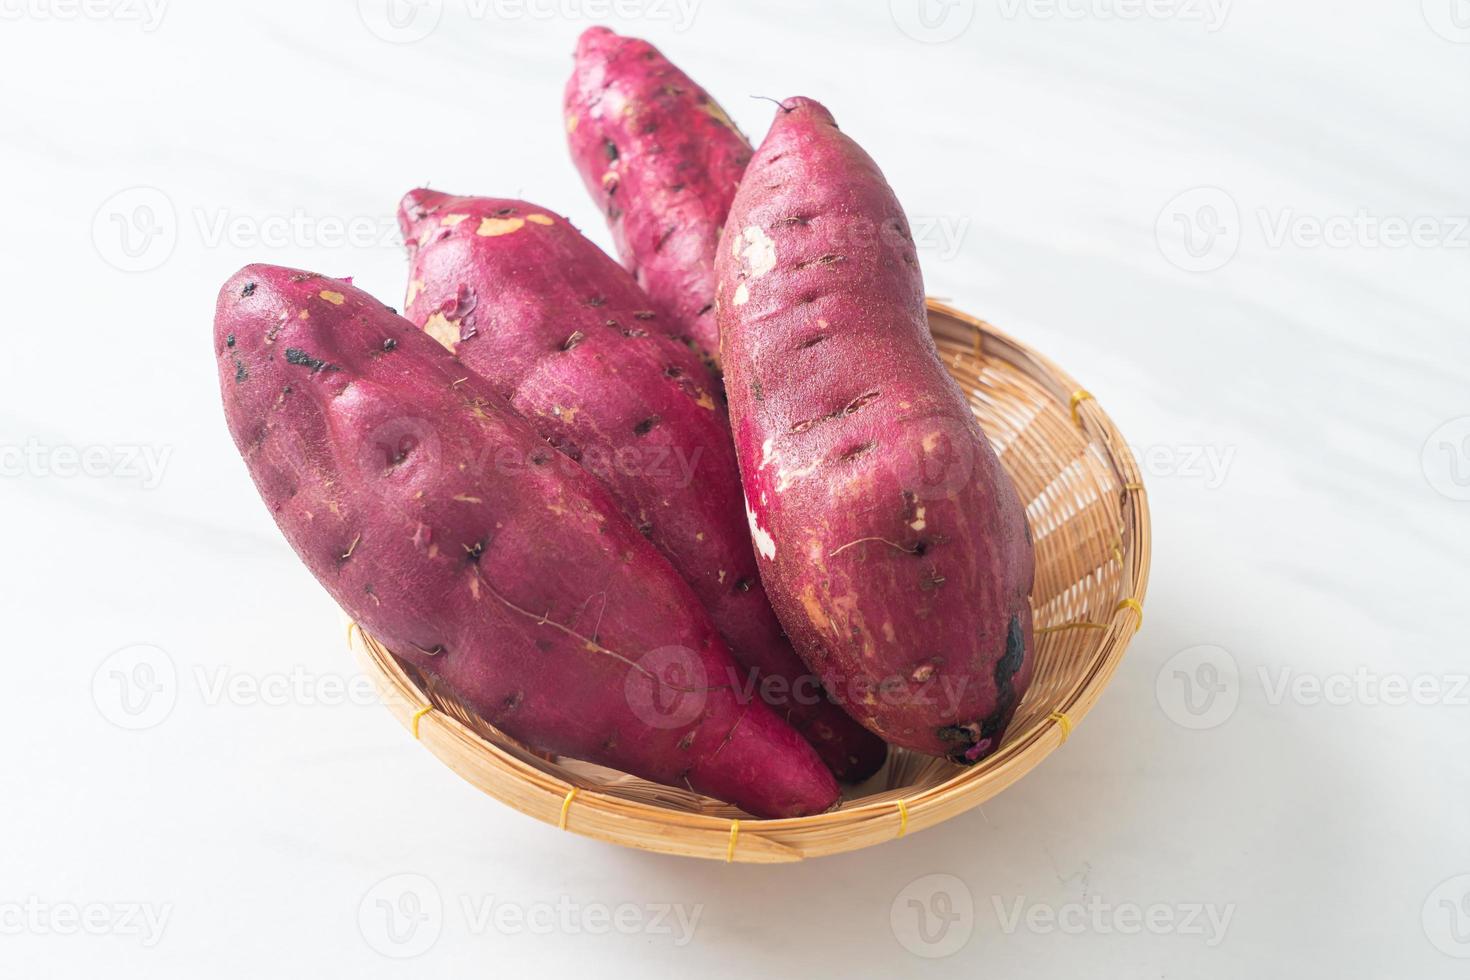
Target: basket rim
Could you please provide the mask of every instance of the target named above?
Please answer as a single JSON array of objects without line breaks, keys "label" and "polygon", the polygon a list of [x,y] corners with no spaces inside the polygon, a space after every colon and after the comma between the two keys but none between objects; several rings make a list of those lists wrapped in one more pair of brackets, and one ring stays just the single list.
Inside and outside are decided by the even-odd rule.
[{"label": "basket rim", "polygon": [[348,617],[348,644],[394,716],[439,759],[485,793],[541,821],[592,838],[646,850],[728,861],[774,863],[844,852],[880,842],[869,841],[843,846],[842,840],[804,846],[796,841],[814,830],[872,819],[892,823],[891,840],[931,826],[985,802],[1026,774],[1062,745],[1099,699],[1141,624],[1150,562],[1150,516],[1142,477],[1121,433],[1091,394],[1048,358],[986,322],[934,298],[927,299],[928,312],[953,319],[976,331],[976,355],[999,358],[1022,370],[1042,387],[1102,449],[1123,490],[1123,592],[1081,677],[1060,700],[1060,709],[1011,737],[982,764],[961,771],[937,785],[895,797],[892,790],[812,816],[779,819],[739,818],[684,812],[608,794],[549,773],[485,737],[436,706],[391,654]]}]

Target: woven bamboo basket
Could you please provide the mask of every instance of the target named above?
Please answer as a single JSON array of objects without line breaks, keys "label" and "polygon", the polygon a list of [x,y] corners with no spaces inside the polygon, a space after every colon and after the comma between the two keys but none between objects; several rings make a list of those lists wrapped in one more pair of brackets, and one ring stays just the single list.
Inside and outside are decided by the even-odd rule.
[{"label": "woven bamboo basket", "polygon": [[1034,678],[998,751],[969,769],[895,748],[881,771],[860,786],[848,788],[840,808],[822,815],[782,820],[754,820],[727,804],[583,762],[544,756],[502,734],[442,691],[430,691],[414,671],[354,624],[347,625],[348,643],[392,712],[429,751],[480,790],[537,819],[589,837],[645,850],[726,861],[774,863],[851,851],[924,830],[987,801],[1019,779],[1065,742],[1101,695],[1141,623],[1150,556],[1149,516],[1140,474],[1120,432],[1084,389],[1043,356],[976,319],[931,299],[930,326],[945,364],[961,386],[1026,505],[1036,550],[1035,609],[1037,662]]}]

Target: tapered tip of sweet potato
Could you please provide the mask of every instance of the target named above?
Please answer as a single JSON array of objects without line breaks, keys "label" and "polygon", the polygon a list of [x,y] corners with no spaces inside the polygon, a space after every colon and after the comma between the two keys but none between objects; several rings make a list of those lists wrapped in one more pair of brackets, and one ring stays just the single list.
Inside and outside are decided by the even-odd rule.
[{"label": "tapered tip of sweet potato", "polygon": [[217,352],[230,345],[231,333],[237,323],[236,316],[248,305],[264,309],[264,303],[251,301],[279,291],[283,286],[315,278],[325,278],[316,273],[265,264],[256,263],[245,266],[224,283],[217,296],[214,338]]},{"label": "tapered tip of sweet potato", "polygon": [[697,763],[689,775],[690,783],[701,792],[732,802],[757,817],[776,819],[814,815],[830,810],[840,801],[841,791],[834,777],[810,745],[774,713],[757,702],[741,716],[714,754]]},{"label": "tapered tip of sweet potato", "polygon": [[787,122],[803,118],[808,119],[813,118],[836,127],[835,118],[823,104],[812,98],[800,96],[783,99],[779,104],[780,110],[776,122],[781,123],[784,118]]},{"label": "tapered tip of sweet potato", "polygon": [[619,43],[628,39],[621,37],[609,28],[600,25],[589,27],[579,36],[574,56],[579,60],[590,57],[594,57]]},{"label": "tapered tip of sweet potato", "polygon": [[417,231],[421,223],[432,214],[442,210],[448,201],[453,200],[451,195],[426,188],[416,188],[406,193],[400,200],[397,215],[400,230],[405,239],[410,241],[417,237]]}]

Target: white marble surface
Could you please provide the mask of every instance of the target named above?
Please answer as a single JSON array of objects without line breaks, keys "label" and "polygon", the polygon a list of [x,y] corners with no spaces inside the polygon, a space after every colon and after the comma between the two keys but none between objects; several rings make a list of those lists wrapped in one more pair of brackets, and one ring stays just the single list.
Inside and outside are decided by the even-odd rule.
[{"label": "white marble surface", "polygon": [[[440,22],[420,40],[390,44],[371,33],[353,2],[176,0],[152,12],[123,0],[0,3],[0,163],[9,192],[0,258],[10,303],[0,374],[0,513],[9,671],[0,723],[0,975],[8,977],[773,975],[1112,977],[1463,977],[1470,949],[1470,700],[1465,622],[1470,544],[1470,192],[1470,6],[1462,0],[978,0],[933,0],[927,29],[903,1],[621,2],[607,23],[649,36],[700,77],[758,137],[773,109],[746,96],[817,95],[882,163],[923,233],[929,289],[1031,341],[1085,382],[1144,456],[1157,535],[1146,623],[1104,699],[1066,748],[981,811],[879,849],[784,868],[731,867],[643,855],[556,832],[481,797],[414,745],[381,707],[344,701],[334,685],[356,685],[335,609],[278,537],[235,456],[220,416],[208,336],[217,285],[247,260],[308,266],[399,297],[404,263],[388,218],[400,192],[416,184],[540,199],[608,240],[564,153],[557,105],[572,43],[598,0],[444,1]],[[426,880],[443,911],[398,945],[377,903]],[[163,694],[129,716],[114,674],[135,655],[159,661]]]}]

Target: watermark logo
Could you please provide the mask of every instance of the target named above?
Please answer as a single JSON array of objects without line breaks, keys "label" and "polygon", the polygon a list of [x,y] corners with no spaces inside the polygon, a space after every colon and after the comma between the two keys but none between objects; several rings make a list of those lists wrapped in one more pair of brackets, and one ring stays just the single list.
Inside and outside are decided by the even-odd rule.
[{"label": "watermark logo", "polygon": [[444,924],[443,902],[437,887],[430,879],[420,874],[404,873],[385,878],[368,890],[359,904],[358,922],[361,935],[373,950],[388,958],[407,959],[421,955],[433,947],[439,938]]},{"label": "watermark logo", "polygon": [[898,893],[890,907],[890,923],[893,934],[901,946],[914,955],[928,959],[936,959],[951,956],[963,949],[972,937],[975,925],[975,911],[973,894],[963,880],[951,874],[930,874],[914,880]]},{"label": "watermark logo", "polygon": [[1421,456],[1422,470],[1430,486],[1443,496],[1456,501],[1470,501],[1470,416],[1463,416],[1444,423],[1432,433],[1424,445]]},{"label": "watermark logo", "polygon": [[1462,44],[1470,43],[1470,0],[1421,0],[1421,8],[1424,19],[1433,31],[1441,37],[1452,42]]},{"label": "watermark logo", "polygon": [[161,267],[172,254],[178,242],[178,219],[172,200],[159,189],[145,186],[136,186],[121,191],[104,201],[94,215],[92,229],[93,246],[105,262],[122,272],[146,272]]},{"label": "watermark logo", "polygon": [[1422,923],[1427,938],[1436,949],[1448,956],[1459,959],[1470,959],[1470,874],[1462,874],[1444,881],[1430,893],[1422,908]]},{"label": "watermark logo", "polygon": [[895,23],[903,33],[914,40],[924,43],[942,43],[956,39],[969,28],[974,19],[976,11],[976,0],[890,0],[890,13]]},{"label": "watermark logo", "polygon": [[631,710],[648,727],[661,730],[677,729],[692,724],[704,710],[710,683],[703,662],[696,652],[682,646],[666,646],[649,652],[626,672],[624,686],[624,693]]},{"label": "watermark logo", "polygon": [[92,680],[92,696],[99,713],[110,722],[123,729],[134,731],[146,730],[163,722],[173,710],[178,698],[179,687],[177,670],[171,657],[159,647],[147,644],[137,644],[116,651],[108,656],[97,669]]},{"label": "watermark logo", "polygon": [[1178,652],[1163,664],[1156,678],[1156,699],[1166,716],[1182,727],[1193,730],[1207,730],[1221,726],[1232,717],[1239,703],[1241,689],[1238,664],[1233,656],[1221,646],[1199,645]]},{"label": "watermark logo", "polygon": [[358,0],[358,10],[360,18],[369,31],[380,39],[392,44],[405,44],[417,42],[429,36],[438,27],[444,11],[443,0]]},{"label": "watermark logo", "polygon": [[1241,239],[1241,219],[1238,205],[1231,195],[1218,187],[1197,187],[1177,195],[1161,210],[1156,221],[1155,232],[1158,248],[1167,261],[1181,269],[1190,272],[1208,272],[1218,270],[1230,262],[1238,251]]}]

